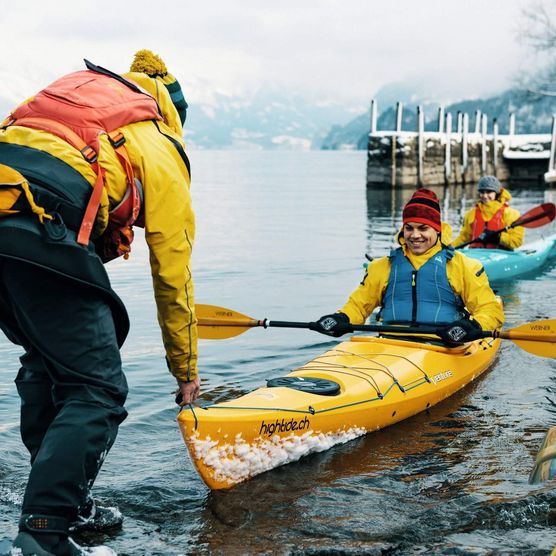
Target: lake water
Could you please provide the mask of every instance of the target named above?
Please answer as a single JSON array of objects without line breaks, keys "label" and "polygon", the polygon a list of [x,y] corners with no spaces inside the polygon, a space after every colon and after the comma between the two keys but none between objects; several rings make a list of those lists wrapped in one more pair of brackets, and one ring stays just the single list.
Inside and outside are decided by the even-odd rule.
[{"label": "lake water", "polygon": [[[544,431],[556,423],[556,361],[535,357],[506,340],[495,364],[483,377],[431,410],[396,425],[266,473],[225,492],[210,492],[195,472],[175,421],[178,410],[172,400],[173,381],[167,371],[157,323],[144,241],[139,237],[130,260],[108,264],[114,287],[128,305],[132,327],[122,355],[130,386],[129,415],[95,485],[96,498],[119,507],[125,515],[124,529],[113,534],[78,537],[85,544],[104,542],[123,555],[223,554],[471,554],[548,554],[556,544],[556,530],[546,523],[548,504],[556,501],[556,483],[532,486],[527,481]],[[364,253],[376,256],[387,254],[401,217],[400,210],[412,191],[367,191],[365,185],[366,152],[264,152],[192,151],[192,190],[198,225],[193,261],[197,302],[224,306],[257,318],[308,321],[338,309],[363,276]],[[335,341],[306,330],[256,329],[228,341],[200,341],[199,356],[205,400],[230,399],[264,384],[266,379],[286,373],[334,345]],[[19,403],[13,380],[18,368],[18,349],[1,337],[0,350],[0,537],[14,537],[28,468],[28,457],[18,435]],[[508,326],[556,316],[556,269],[555,265],[536,276],[513,283],[494,285],[504,299]],[[474,202],[473,189],[436,189],[443,200],[445,217],[457,230],[463,213]],[[513,206],[523,212],[542,202],[556,199],[556,191],[514,190]],[[527,231],[528,240],[555,232],[553,226]]]}]

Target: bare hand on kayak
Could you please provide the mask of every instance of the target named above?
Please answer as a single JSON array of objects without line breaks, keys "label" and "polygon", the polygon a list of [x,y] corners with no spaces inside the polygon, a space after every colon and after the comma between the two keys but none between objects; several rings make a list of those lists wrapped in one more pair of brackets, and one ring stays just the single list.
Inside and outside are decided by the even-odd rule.
[{"label": "bare hand on kayak", "polygon": [[349,332],[353,332],[348,316],[343,313],[339,312],[337,313],[323,316],[316,322],[310,323],[309,328],[314,331],[330,336],[339,337]]},{"label": "bare hand on kayak", "polygon": [[477,322],[469,319],[462,319],[439,328],[438,334],[442,339],[445,342],[450,345],[455,345],[475,340],[482,337],[482,328]]},{"label": "bare hand on kayak", "polygon": [[178,389],[176,392],[176,403],[180,406],[184,406],[194,402],[198,397],[200,393],[200,381],[199,376],[193,380],[188,382],[182,381],[178,381]]}]

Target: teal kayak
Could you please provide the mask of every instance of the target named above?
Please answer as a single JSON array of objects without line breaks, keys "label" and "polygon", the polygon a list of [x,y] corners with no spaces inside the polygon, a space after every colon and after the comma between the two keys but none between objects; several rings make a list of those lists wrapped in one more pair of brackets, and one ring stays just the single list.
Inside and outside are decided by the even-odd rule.
[{"label": "teal kayak", "polygon": [[490,282],[512,279],[530,273],[541,271],[550,260],[556,258],[556,233],[545,238],[537,240],[512,251],[498,249],[478,248],[461,250],[465,255],[478,260],[482,262]]}]

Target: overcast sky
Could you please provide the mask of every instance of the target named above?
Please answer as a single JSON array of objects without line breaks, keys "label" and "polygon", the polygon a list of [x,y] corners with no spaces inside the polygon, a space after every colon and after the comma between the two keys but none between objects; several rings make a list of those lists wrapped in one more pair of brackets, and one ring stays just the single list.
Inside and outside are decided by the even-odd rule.
[{"label": "overcast sky", "polygon": [[213,91],[232,94],[245,93],[270,82],[288,90],[362,106],[386,83],[407,80],[420,80],[433,85],[441,100],[453,100],[500,91],[509,86],[525,59],[525,49],[517,40],[524,0],[283,0],[277,2],[266,0],[95,0],[87,2],[76,0],[0,0],[3,26],[0,35],[0,91],[6,96],[29,95],[61,74],[82,68],[82,57],[119,72],[127,71],[135,50],[149,48],[160,55],[180,81],[190,102],[208,101]]}]

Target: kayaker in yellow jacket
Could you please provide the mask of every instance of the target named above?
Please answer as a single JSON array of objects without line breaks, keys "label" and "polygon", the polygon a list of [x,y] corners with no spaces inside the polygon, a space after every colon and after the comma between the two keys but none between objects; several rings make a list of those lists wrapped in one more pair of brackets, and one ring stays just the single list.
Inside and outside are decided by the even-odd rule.
[{"label": "kayaker in yellow jacket", "polygon": [[392,251],[390,255],[371,262],[362,281],[339,312],[321,317],[313,328],[319,332],[336,337],[351,331],[350,324],[363,324],[376,307],[381,307],[380,318],[384,324],[427,325],[438,325],[439,334],[449,345],[479,339],[481,330],[499,329],[504,321],[503,311],[493,292],[480,262],[469,258],[442,243],[442,227],[439,202],[434,192],[421,188],[410,198],[403,211],[403,227],[399,237],[400,247]]},{"label": "kayaker in yellow jacket", "polygon": [[457,247],[476,238],[479,240],[470,244],[470,248],[499,248],[509,250],[513,250],[523,245],[524,229],[521,225],[501,232],[497,231],[512,225],[520,216],[519,211],[508,206],[512,197],[508,190],[502,187],[498,179],[494,176],[481,176],[477,186],[479,198],[479,202],[464,215],[463,225],[457,238],[453,241],[452,246]]},{"label": "kayaker in yellow jacket", "polygon": [[[20,532],[13,544],[23,553],[74,554],[68,530],[122,523],[120,514],[95,506],[89,491],[127,413],[123,406],[128,392],[119,352],[129,328],[127,311],[111,287],[102,262],[120,255],[129,255],[134,223],[145,228],[158,317],[168,365],[185,405],[197,399],[200,387],[197,366],[197,335],[190,261],[195,225],[189,190],[190,170],[181,132],[187,106],[180,87],[159,57],[148,51],[137,52],[129,73],[121,76],[87,62],[88,70],[67,75],[16,108],[0,128],[0,326],[9,339],[26,350],[16,382],[22,402],[20,434],[31,455],[31,470],[22,505]],[[93,142],[82,148],[79,142],[90,136]],[[89,131],[96,123],[107,132]]]}]

